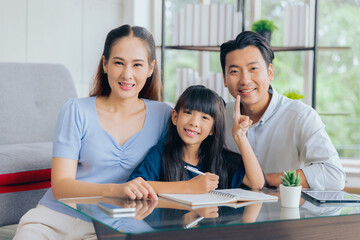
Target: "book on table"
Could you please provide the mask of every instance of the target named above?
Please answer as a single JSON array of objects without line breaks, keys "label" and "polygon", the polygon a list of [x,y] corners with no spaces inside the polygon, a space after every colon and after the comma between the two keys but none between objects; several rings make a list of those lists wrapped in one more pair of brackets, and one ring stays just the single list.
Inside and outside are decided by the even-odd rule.
[{"label": "book on table", "polygon": [[196,209],[206,208],[211,207],[228,207],[236,209],[238,208],[245,207],[250,205],[257,204],[265,202],[277,202],[277,199],[269,200],[267,200],[239,201],[227,203],[206,204],[200,205],[192,205],[169,199],[162,197],[159,198],[163,201],[175,202],[178,205],[180,205],[189,209],[195,210]]},{"label": "book on table", "polygon": [[263,193],[246,190],[237,188],[238,189],[229,189],[213,190],[208,193],[200,194],[173,194],[159,193],[160,197],[193,206],[200,205],[214,205],[221,204],[238,202],[267,201],[275,201],[279,197]]}]

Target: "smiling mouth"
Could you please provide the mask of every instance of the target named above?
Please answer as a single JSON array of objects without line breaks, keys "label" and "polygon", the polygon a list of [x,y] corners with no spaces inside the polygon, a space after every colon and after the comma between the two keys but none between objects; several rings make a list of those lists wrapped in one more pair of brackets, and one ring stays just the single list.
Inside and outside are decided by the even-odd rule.
[{"label": "smiling mouth", "polygon": [[239,91],[239,92],[244,93],[249,93],[255,90],[255,88],[252,89],[240,90]]},{"label": "smiling mouth", "polygon": [[187,135],[191,136],[195,136],[200,134],[198,132],[187,129],[184,129],[187,134]]},{"label": "smiling mouth", "polygon": [[126,87],[132,87],[136,85],[134,84],[123,82],[118,82],[119,85]]}]

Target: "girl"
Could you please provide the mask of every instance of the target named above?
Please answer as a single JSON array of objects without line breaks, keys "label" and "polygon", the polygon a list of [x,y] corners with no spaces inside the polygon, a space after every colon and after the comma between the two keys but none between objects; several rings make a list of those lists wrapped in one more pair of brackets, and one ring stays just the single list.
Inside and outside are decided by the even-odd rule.
[{"label": "girl", "polygon": [[[158,199],[151,186],[142,179],[138,178],[126,183],[129,176],[133,170],[140,162],[151,147],[164,140],[166,135],[166,127],[172,108],[167,104],[156,101],[160,100],[160,83],[158,71],[156,65],[155,44],[152,35],[144,28],[124,25],[109,32],[106,39],[103,54],[100,61],[94,82],[94,86],[88,98],[72,99],[65,103],[59,115],[54,137],[52,168],[52,186],[41,200],[39,205],[24,215],[19,223],[15,239],[75,239],[94,234],[93,226],[89,219],[56,201],[60,198],[98,196],[140,198],[147,196]],[[76,230],[72,229],[76,222]]]},{"label": "girl", "polygon": [[[253,189],[261,189],[264,185],[264,178],[262,170],[246,137],[246,132],[251,123],[248,117],[240,115],[240,96],[236,100],[236,106],[234,120],[233,136],[242,153],[242,157],[224,148],[224,128],[225,120],[223,100],[213,91],[202,86],[191,86],[182,93],[171,115],[171,120],[169,124],[168,137],[166,144],[153,147],[140,165],[135,170],[129,178],[143,177],[152,186],[156,193],[204,193],[218,188],[238,188],[243,183]],[[186,170],[185,166],[194,167],[207,174],[201,176]]]}]

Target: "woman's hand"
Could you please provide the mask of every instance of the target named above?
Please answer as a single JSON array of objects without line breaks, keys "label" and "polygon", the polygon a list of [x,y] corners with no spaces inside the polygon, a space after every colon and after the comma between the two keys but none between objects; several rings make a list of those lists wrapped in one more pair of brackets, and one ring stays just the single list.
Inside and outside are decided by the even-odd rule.
[{"label": "woman's hand", "polygon": [[132,180],[126,183],[120,184],[118,184],[118,189],[114,189],[117,193],[116,197],[121,197],[123,198],[127,197],[134,200],[135,199],[146,199],[151,198],[154,200],[158,200],[158,198],[155,192],[151,186],[144,179],[140,177],[137,178]]},{"label": "woman's hand", "polygon": [[136,215],[134,218],[138,220],[141,220],[145,218],[152,213],[156,206],[157,206],[158,202],[159,201],[155,201],[144,200],[140,201],[136,201],[136,206],[135,204],[136,210]]},{"label": "woman's hand", "polygon": [[219,177],[219,176],[208,172],[204,174],[206,175],[199,175],[187,181],[190,187],[189,190],[191,191],[188,193],[206,193],[212,190],[214,190],[218,187]]},{"label": "woman's hand", "polygon": [[246,137],[246,132],[252,123],[253,122],[249,117],[245,115],[241,115],[240,110],[240,97],[239,94],[236,98],[235,107],[234,122],[232,132],[234,138],[237,137],[241,138]]}]

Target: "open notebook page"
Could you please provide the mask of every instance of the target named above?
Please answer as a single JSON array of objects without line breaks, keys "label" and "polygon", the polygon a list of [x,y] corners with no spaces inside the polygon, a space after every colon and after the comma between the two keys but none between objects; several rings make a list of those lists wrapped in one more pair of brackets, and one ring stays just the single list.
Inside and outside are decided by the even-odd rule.
[{"label": "open notebook page", "polygon": [[277,200],[277,197],[262,193],[259,193],[241,189],[225,189],[219,190],[212,191],[208,193],[202,194],[170,194],[158,193],[161,197],[190,205],[201,205],[220,204],[233,202],[240,201],[256,201],[273,200]]}]

